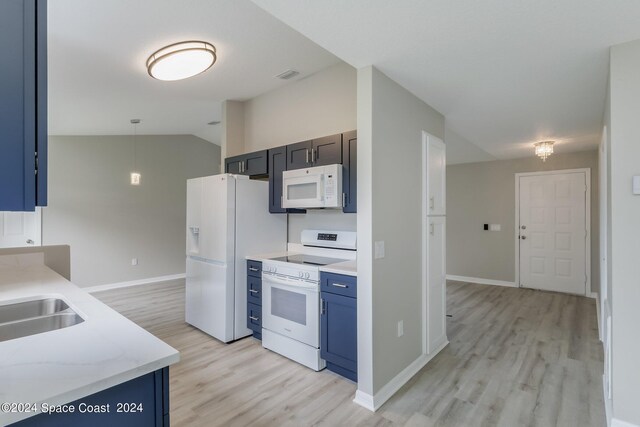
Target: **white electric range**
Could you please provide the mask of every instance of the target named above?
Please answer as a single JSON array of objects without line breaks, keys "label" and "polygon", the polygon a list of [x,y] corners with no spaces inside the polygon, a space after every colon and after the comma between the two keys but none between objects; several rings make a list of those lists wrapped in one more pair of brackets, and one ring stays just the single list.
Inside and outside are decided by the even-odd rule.
[{"label": "white electric range", "polygon": [[326,365],[324,360],[320,358],[320,267],[341,262],[355,258],[356,232],[305,230],[301,234],[302,246],[299,253],[291,253],[281,257],[263,259],[262,268],[262,281],[263,301],[262,346],[317,371],[324,369]]}]

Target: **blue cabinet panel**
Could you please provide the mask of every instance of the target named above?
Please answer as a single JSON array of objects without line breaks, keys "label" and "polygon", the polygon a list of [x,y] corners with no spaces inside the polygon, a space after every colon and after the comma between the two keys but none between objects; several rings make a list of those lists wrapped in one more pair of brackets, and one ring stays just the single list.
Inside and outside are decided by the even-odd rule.
[{"label": "blue cabinet panel", "polygon": [[343,134],[342,150],[343,152],[342,158],[343,162],[343,185],[344,201],[343,212],[348,213],[357,213],[357,131],[352,131]]},{"label": "blue cabinet panel", "polygon": [[252,276],[247,276],[247,299],[248,303],[251,303],[257,305],[261,305],[262,297],[262,279]]},{"label": "blue cabinet panel", "polygon": [[[106,427],[116,426],[121,427],[169,427],[169,377],[168,367],[142,376],[78,400],[67,405],[74,406],[75,412],[67,413],[40,414],[12,424],[13,427],[52,427],[56,426],[74,427],[79,426]],[[97,408],[104,411],[108,408],[109,412],[96,413],[81,413],[82,408]],[[136,408],[136,412],[118,412],[119,409],[130,408],[133,404]],[[141,405],[142,411],[138,411],[139,405]]]},{"label": "blue cabinet panel", "polygon": [[[46,115],[46,0],[1,0],[0,5],[0,53],[2,57],[0,64],[0,210],[26,211],[35,209],[35,205],[46,205],[46,148],[47,140]],[[36,179],[36,151],[42,151],[41,168],[40,176]]]},{"label": "blue cabinet panel", "polygon": [[357,381],[357,278],[352,276],[321,272],[321,357],[326,360],[328,369],[354,381]]},{"label": "blue cabinet panel", "polygon": [[353,298],[357,298],[357,277],[331,273],[322,273],[321,275],[321,291],[348,296]]},{"label": "blue cabinet panel", "polygon": [[247,307],[248,318],[247,327],[254,331],[254,337],[261,338],[262,326],[262,307],[248,302]]},{"label": "blue cabinet panel", "polygon": [[262,263],[263,262],[251,260],[247,260],[247,273],[249,276],[253,276],[261,279]]},{"label": "blue cabinet panel", "polygon": [[357,299],[327,292],[322,292],[321,339],[321,357],[331,363],[354,373],[357,373]]}]

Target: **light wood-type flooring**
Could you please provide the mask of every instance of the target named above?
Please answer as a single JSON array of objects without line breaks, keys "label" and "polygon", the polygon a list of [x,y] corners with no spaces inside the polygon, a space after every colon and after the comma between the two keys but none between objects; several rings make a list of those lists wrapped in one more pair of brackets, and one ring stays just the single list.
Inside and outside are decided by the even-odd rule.
[{"label": "light wood-type flooring", "polygon": [[124,288],[94,294],[101,300],[180,351],[181,361],[170,368],[171,421],[173,426],[415,426],[557,426],[602,427],[605,423],[601,381],[603,358],[597,331],[595,300],[576,296],[522,289],[452,282],[448,283],[448,336],[451,343],[379,410],[374,414],[352,402],[356,385],[328,371],[316,373],[283,357],[262,348],[259,341],[249,337],[226,346],[184,322],[184,283],[179,281]]}]

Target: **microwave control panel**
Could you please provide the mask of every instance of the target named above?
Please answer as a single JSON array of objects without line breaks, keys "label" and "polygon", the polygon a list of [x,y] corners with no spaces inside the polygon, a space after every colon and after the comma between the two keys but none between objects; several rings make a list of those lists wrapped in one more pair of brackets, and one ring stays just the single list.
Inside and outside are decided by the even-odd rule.
[{"label": "microwave control panel", "polygon": [[324,193],[325,201],[326,205],[331,206],[335,206],[337,202],[337,177],[333,174],[326,174],[324,182]]}]

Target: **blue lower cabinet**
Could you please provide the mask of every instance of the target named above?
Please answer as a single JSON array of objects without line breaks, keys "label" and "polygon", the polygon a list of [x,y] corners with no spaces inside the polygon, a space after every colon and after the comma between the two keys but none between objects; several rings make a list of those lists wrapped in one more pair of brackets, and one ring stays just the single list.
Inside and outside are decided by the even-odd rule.
[{"label": "blue lower cabinet", "polygon": [[[326,368],[345,377],[357,382],[357,301],[354,291],[353,296],[346,296],[341,293],[326,292],[323,287],[321,294],[321,357],[328,363]],[[345,282],[355,285],[355,277],[336,275],[322,273],[321,282],[334,284],[333,279],[343,277]],[[338,288],[339,292],[344,292],[344,288]],[[331,280],[324,280],[331,275]]]},{"label": "blue lower cabinet", "polygon": [[116,426],[121,427],[166,427],[170,426],[169,413],[169,367],[161,369],[67,404],[56,407],[62,412],[43,413],[12,424],[11,427],[56,427],[60,426],[71,427],[81,426],[104,427]]},{"label": "blue lower cabinet", "polygon": [[262,270],[262,261],[247,260],[247,327],[253,331],[253,337],[260,340],[262,336],[262,280],[261,276]]}]

